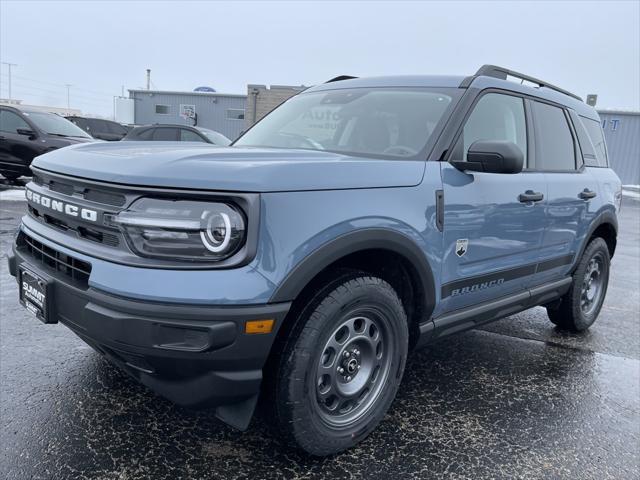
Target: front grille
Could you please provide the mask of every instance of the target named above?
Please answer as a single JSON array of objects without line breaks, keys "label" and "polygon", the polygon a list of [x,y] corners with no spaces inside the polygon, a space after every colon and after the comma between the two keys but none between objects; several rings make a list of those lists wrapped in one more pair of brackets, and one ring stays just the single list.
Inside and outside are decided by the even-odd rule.
[{"label": "front grille", "polygon": [[30,216],[58,230],[65,232],[75,232],[81,238],[112,247],[118,247],[120,243],[120,239],[118,235],[114,233],[105,232],[101,227],[96,228],[90,226],[76,225],[69,223],[62,218],[54,217],[42,212],[29,204],[28,208]]},{"label": "front grille", "polygon": [[21,231],[17,240],[18,249],[26,254],[33,260],[42,266],[47,267],[63,274],[70,278],[73,283],[86,288],[91,271],[91,265],[88,263],[61,252],[42,243]]},{"label": "front grille", "polygon": [[125,195],[91,187],[74,186],[74,184],[66,183],[51,179],[44,179],[37,175],[33,175],[32,179],[37,185],[48,188],[51,191],[63,194],[67,196],[75,196],[79,198],[84,198],[85,200],[111,206],[120,207],[124,206],[127,199]]}]

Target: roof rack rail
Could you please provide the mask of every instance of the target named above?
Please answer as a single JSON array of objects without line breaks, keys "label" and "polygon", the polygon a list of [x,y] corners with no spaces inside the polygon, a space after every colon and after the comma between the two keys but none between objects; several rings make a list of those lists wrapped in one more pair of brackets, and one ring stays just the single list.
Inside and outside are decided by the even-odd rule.
[{"label": "roof rack rail", "polygon": [[338,81],[353,79],[359,78],[358,77],[347,75],[339,75],[341,76],[337,76],[325,82],[326,83],[330,83]]},{"label": "roof rack rail", "polygon": [[569,96],[583,102],[581,97],[568,91],[547,82],[503,67],[487,64],[480,67],[474,76],[468,77],[462,82],[461,86],[468,87],[475,78],[481,76],[486,76],[506,80],[508,76],[516,78],[536,84],[540,87],[545,87]]}]

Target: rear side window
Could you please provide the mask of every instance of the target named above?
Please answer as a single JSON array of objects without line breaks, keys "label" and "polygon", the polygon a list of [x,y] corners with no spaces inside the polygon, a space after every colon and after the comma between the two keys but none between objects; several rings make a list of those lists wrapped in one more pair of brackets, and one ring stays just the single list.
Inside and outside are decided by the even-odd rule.
[{"label": "rear side window", "polygon": [[108,133],[108,122],[102,120],[96,119],[92,119],[91,118],[90,123],[92,130],[96,133]]},{"label": "rear side window", "polygon": [[535,121],[536,149],[536,169],[540,170],[561,171],[576,170],[576,165],[575,149],[574,140],[567,119],[563,110],[554,106],[534,101],[532,102]]},{"label": "rear side window", "polygon": [[115,122],[106,121],[106,126],[107,128],[109,133],[120,135],[125,135],[126,133],[126,129],[119,124]]},{"label": "rear side window", "polygon": [[185,129],[180,129],[180,139],[181,141],[190,142],[205,142],[203,138],[199,135],[195,133],[192,131]]},{"label": "rear side window", "polygon": [[595,164],[592,162],[587,162],[587,165],[594,166],[604,167],[608,166],[606,146],[602,129],[600,122],[584,117],[580,116],[581,123],[585,128],[593,146],[595,157]]},{"label": "rear side window", "polygon": [[138,133],[134,139],[145,140],[151,140],[153,139],[154,129],[147,129]]},{"label": "rear side window", "polygon": [[84,118],[67,118],[79,127],[88,132],[90,131],[90,127],[89,129],[87,123]]},{"label": "rear side window", "polygon": [[153,140],[158,141],[178,141],[178,133],[177,129],[171,128],[156,128],[153,136]]},{"label": "rear side window", "polygon": [[468,149],[475,142],[479,140],[504,140],[512,142],[520,148],[524,156],[525,164],[527,166],[527,141],[525,116],[523,98],[495,93],[490,93],[483,96],[478,102],[467,120],[462,133],[454,148],[453,159],[463,158],[466,162]]}]

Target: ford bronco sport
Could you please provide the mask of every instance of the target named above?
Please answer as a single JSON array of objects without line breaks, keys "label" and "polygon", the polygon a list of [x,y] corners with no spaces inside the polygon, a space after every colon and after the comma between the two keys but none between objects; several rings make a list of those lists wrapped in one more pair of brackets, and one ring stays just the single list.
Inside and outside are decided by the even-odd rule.
[{"label": "ford bronco sport", "polygon": [[581,332],[591,326],[599,314],[607,289],[610,260],[616,249],[617,215],[621,199],[621,182],[609,167],[598,114],[574,95],[538,79],[493,66],[483,66],[474,76],[339,77],[289,99],[227,148],[155,142],[83,144],[41,155],[33,162],[33,181],[27,185],[28,212],[23,218],[9,262],[23,305],[45,323],[62,322],[91,346],[155,392],[182,406],[213,406],[219,419],[240,429],[247,428],[260,395],[280,435],[311,454],[326,455],[351,447],[369,434],[382,419],[397,393],[409,351],[444,337],[541,304],[557,327]]}]

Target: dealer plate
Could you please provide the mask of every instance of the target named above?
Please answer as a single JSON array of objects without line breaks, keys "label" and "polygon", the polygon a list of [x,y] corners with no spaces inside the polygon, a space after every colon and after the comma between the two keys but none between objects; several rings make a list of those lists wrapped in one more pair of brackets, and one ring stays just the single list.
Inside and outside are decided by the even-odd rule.
[{"label": "dealer plate", "polygon": [[40,320],[45,323],[51,323],[48,316],[48,301],[49,285],[47,281],[40,276],[27,269],[20,267],[19,296],[20,301],[26,309],[35,315]]}]

